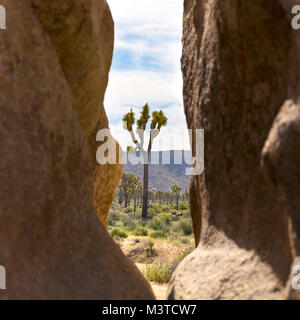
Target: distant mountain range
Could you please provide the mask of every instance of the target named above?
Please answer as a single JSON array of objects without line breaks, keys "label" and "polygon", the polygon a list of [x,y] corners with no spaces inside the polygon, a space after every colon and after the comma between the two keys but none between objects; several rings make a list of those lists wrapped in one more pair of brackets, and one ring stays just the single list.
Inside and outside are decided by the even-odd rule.
[{"label": "distant mountain range", "polygon": [[[150,162],[149,167],[149,187],[154,190],[168,190],[172,185],[176,184],[182,187],[182,190],[188,190],[190,177],[187,173],[190,167],[191,159],[191,155],[190,151],[173,151],[169,151],[151,152]],[[139,158],[139,152],[136,156],[128,153],[124,153],[125,164],[127,162],[124,166],[124,172],[128,173],[132,173],[140,177],[142,181],[144,167],[142,163],[136,164],[132,164],[138,162]]]}]

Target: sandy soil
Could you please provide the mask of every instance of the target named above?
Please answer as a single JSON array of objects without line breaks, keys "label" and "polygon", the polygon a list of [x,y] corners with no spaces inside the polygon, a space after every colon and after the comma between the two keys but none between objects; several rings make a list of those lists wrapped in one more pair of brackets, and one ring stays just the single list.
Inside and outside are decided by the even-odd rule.
[{"label": "sandy soil", "polygon": [[[159,300],[167,300],[167,294],[168,284],[159,284],[154,282],[150,282],[150,284],[155,295],[158,301]],[[136,265],[141,272],[143,272],[145,268],[146,264],[136,263]]]},{"label": "sandy soil", "polygon": [[[142,237],[130,236],[125,239],[116,239],[116,241],[120,246],[125,255],[132,261],[133,261],[142,273],[143,273],[146,265],[153,262],[158,260],[169,263],[175,268],[177,264],[179,259],[187,248],[187,245],[175,243],[166,239],[158,239],[152,240],[155,244],[151,255],[147,254],[147,248],[149,248],[149,239],[146,237]],[[159,284],[154,282],[150,282],[154,293],[158,300],[167,300],[167,294],[168,284]]]}]

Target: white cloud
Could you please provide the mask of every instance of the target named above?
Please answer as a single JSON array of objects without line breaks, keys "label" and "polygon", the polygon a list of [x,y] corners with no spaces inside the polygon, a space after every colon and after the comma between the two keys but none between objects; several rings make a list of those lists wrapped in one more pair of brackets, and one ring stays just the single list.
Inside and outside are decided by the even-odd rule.
[{"label": "white cloud", "polygon": [[136,40],[126,41],[118,38],[115,42],[115,50],[120,49],[129,51],[131,55],[134,59],[136,64],[136,68],[139,69],[139,64],[143,56],[151,57],[157,65],[164,66],[165,69],[172,70],[173,72],[180,73],[180,60],[182,48],[181,42],[172,40],[168,41],[164,39],[159,39],[156,41],[147,41],[147,39],[143,40]]},{"label": "white cloud", "polygon": [[117,121],[121,119],[123,114],[127,112],[130,107],[137,107],[141,108],[147,101],[150,105],[165,105],[170,103],[170,102],[182,105],[182,83],[181,74],[173,73],[170,74],[166,73],[143,71],[112,71],[110,74],[109,85],[106,93],[105,102],[106,110],[108,117],[111,121]]},{"label": "white cloud", "polygon": [[181,28],[183,11],[183,0],[114,0],[108,0],[112,13],[114,20],[116,25],[121,24],[128,24],[132,26],[143,25],[163,25],[164,29],[166,28],[173,30],[177,28]]},{"label": "white cloud", "polygon": [[[169,106],[163,109],[169,119],[167,128],[163,128],[159,137],[155,141],[154,150],[189,149],[188,136],[182,104],[182,77],[180,67],[183,0],[107,0],[110,6],[115,23],[115,50],[126,50],[134,60],[135,66],[130,70],[124,71],[113,69],[110,74],[109,83],[105,99],[105,105],[112,133],[119,142],[123,148],[132,144],[128,133],[124,132],[121,121],[123,116],[132,107],[137,114],[146,101],[148,102],[152,111],[156,110],[161,106]],[[156,71],[149,71],[143,70],[144,64],[141,63],[143,57],[152,57]]]}]

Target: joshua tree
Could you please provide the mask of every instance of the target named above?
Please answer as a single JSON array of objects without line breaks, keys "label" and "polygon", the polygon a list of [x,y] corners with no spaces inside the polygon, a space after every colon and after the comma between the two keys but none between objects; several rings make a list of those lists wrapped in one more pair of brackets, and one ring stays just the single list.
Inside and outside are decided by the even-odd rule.
[{"label": "joshua tree", "polygon": [[[167,118],[164,114],[162,110],[158,111],[154,111],[152,114],[152,120],[151,120],[150,111],[148,104],[146,103],[142,109],[140,117],[136,122],[137,126],[136,132],[139,138],[139,142],[137,139],[133,130],[133,127],[135,123],[135,115],[132,110],[123,117],[124,129],[128,130],[131,136],[132,140],[136,146],[135,148],[130,148],[136,151],[140,151],[143,157],[144,163],[143,190],[143,196],[142,219],[147,221],[148,203],[148,190],[149,168],[149,155],[151,151],[154,139],[159,135],[162,126],[167,126]],[[150,137],[147,149],[144,149],[144,135],[149,119],[151,121],[150,130]]]},{"label": "joshua tree", "polygon": [[177,185],[173,185],[171,188],[171,190],[173,193],[176,200],[176,208],[178,211],[179,205],[179,200],[181,189],[181,187]]},{"label": "joshua tree", "polygon": [[137,201],[142,194],[143,193],[143,189],[142,184],[140,180],[140,177],[137,177],[135,186],[134,187],[134,192],[133,196],[134,202],[134,213],[136,212],[137,202]]},{"label": "joshua tree", "polygon": [[125,202],[125,208],[128,206],[131,199],[134,195],[137,187],[140,182],[140,178],[135,176],[134,174],[128,173],[130,174],[124,173],[123,172],[119,186],[119,193],[123,200],[124,198]]},{"label": "joshua tree", "polygon": [[164,196],[164,192],[160,190],[159,189],[156,193],[156,198],[159,202],[159,204],[163,204],[162,203]]}]

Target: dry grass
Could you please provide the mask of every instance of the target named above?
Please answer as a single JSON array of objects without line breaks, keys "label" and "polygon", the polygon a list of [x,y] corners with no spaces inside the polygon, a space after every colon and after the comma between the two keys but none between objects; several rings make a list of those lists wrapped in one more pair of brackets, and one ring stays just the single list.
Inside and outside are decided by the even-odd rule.
[{"label": "dry grass", "polygon": [[150,264],[146,265],[145,271],[145,275],[148,280],[151,281],[159,283],[168,283],[171,277],[173,272],[172,267],[168,263],[164,263],[160,261],[157,261],[152,264]]}]

